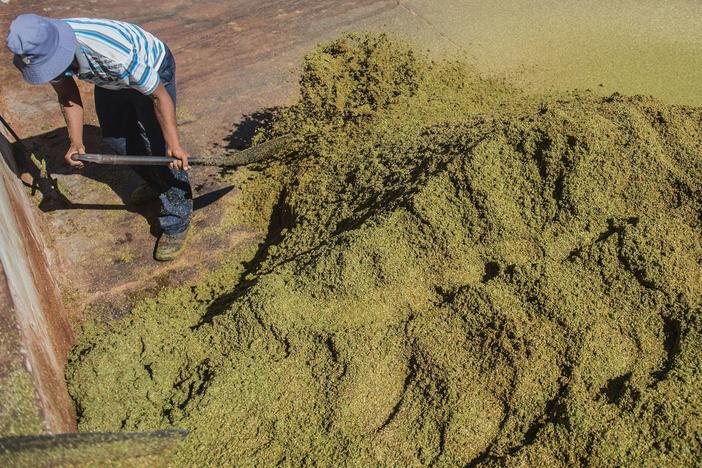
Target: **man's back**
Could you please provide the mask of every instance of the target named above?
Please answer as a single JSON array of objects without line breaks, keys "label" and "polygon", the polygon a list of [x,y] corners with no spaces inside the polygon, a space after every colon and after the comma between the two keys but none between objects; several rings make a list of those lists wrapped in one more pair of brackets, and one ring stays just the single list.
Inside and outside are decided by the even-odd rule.
[{"label": "man's back", "polygon": [[158,70],[165,56],[165,45],[153,35],[138,26],[129,23],[113,20],[90,18],[71,18],[64,20],[74,31],[78,45],[76,53],[78,64],[77,78],[108,89],[118,89],[131,88],[146,94],[152,93],[158,83]]}]

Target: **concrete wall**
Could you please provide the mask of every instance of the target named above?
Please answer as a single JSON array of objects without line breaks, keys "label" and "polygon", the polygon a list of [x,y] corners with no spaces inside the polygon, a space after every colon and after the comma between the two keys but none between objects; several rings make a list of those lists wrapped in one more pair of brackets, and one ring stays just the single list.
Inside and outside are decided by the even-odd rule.
[{"label": "concrete wall", "polygon": [[27,198],[25,188],[15,174],[15,162],[8,140],[0,132],[0,245],[0,436],[43,432],[56,433],[75,431],[75,412],[66,388],[63,371],[74,337],[60,298],[60,293],[52,274],[34,214]]}]

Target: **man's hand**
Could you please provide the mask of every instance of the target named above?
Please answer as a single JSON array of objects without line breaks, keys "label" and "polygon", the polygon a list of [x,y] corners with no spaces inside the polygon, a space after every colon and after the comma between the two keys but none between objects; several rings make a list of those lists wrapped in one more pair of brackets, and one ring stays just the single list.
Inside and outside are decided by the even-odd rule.
[{"label": "man's hand", "polygon": [[74,154],[85,154],[85,148],[83,144],[72,144],[65,155],[65,159],[70,166],[76,169],[82,169],[85,165],[80,161],[75,161],[70,158]]},{"label": "man's hand", "polygon": [[167,150],[167,155],[175,159],[171,162],[169,166],[173,169],[181,169],[188,170],[189,168],[188,162],[189,154],[182,147],[178,147],[173,149],[169,148]]},{"label": "man's hand", "polygon": [[163,83],[159,83],[151,96],[154,102],[154,108],[157,118],[162,130],[167,148],[167,155],[176,159],[169,166],[174,169],[189,170],[188,160],[189,154],[181,147],[178,133],[176,119],[175,106],[173,101]]}]

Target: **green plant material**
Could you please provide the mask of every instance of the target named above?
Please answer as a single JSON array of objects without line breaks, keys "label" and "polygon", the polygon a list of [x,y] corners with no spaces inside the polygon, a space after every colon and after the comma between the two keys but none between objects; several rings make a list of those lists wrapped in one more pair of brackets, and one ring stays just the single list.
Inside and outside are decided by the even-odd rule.
[{"label": "green plant material", "polygon": [[[50,196],[56,197],[59,196],[70,198],[71,194],[67,187],[63,183],[52,177],[47,168],[47,164],[46,159],[38,157],[35,153],[24,146],[25,145],[15,144],[15,151],[27,158],[28,162],[37,170],[29,170],[32,176],[36,185],[44,188],[44,191],[51,192],[57,192]],[[30,196],[34,195],[33,190]],[[48,195],[44,194],[45,198]]]},{"label": "green plant material", "polygon": [[40,412],[34,387],[30,373],[20,365],[11,364],[2,369],[2,375],[0,375],[0,393],[3,397],[3,401],[0,405],[0,437],[14,436],[25,434],[39,434],[43,430]]},{"label": "green plant material", "polygon": [[47,172],[46,163],[46,159],[39,159],[32,151],[29,155],[29,158],[32,163],[39,171],[39,176],[44,178],[48,176]]},{"label": "green plant material", "polygon": [[242,167],[232,174],[228,176],[227,180],[235,185],[243,192],[244,196],[238,197],[225,206],[225,213],[220,224],[214,231],[226,231],[246,225],[260,231],[266,231],[268,227],[272,210],[279,198],[282,187],[281,179],[285,169],[283,165],[273,164],[264,172],[257,172]]},{"label": "green plant material", "polygon": [[[192,431],[172,464],[335,464],[546,465],[693,465],[702,457],[701,244],[702,174],[701,109],[667,106],[652,98],[571,94],[537,98],[480,76],[461,62],[433,62],[384,36],[348,35],[319,48],[304,60],[300,102],[284,112],[265,136],[291,133],[298,144],[244,188],[270,207],[267,241],[245,261],[193,287],[167,291],[137,307],[131,316],[118,323],[84,330],[66,374],[84,431],[145,430],[181,426]],[[275,198],[264,187],[278,187]]]},{"label": "green plant material", "polygon": [[4,466],[36,466],[40,460],[41,466],[100,467],[106,466],[115,467],[156,467],[167,466],[167,453],[180,443],[186,435],[183,431],[172,430],[168,431],[129,433],[67,433],[55,435],[24,436],[0,438],[0,462]]},{"label": "green plant material", "polygon": [[131,264],[134,260],[134,250],[130,247],[125,247],[125,248],[113,253],[113,259],[114,263],[123,264]]},{"label": "green plant material", "polygon": [[185,106],[181,105],[176,108],[176,114],[177,122],[181,125],[193,122],[196,120],[196,117],[192,110]]}]

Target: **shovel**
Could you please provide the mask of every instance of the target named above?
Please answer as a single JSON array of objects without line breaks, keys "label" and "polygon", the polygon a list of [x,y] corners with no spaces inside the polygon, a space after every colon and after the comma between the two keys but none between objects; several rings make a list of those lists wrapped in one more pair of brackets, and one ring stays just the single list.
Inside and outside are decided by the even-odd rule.
[{"label": "shovel", "polygon": [[[222,157],[206,158],[192,157],[188,158],[189,165],[215,166],[222,167],[235,167],[263,161],[270,158],[280,151],[290,146],[292,140],[289,136],[285,135],[267,141],[261,144],[239,151],[230,152],[227,156]],[[99,154],[74,154],[70,157],[75,161],[88,162],[104,165],[159,165],[166,166],[173,162],[174,158],[166,156],[146,156]]]}]

